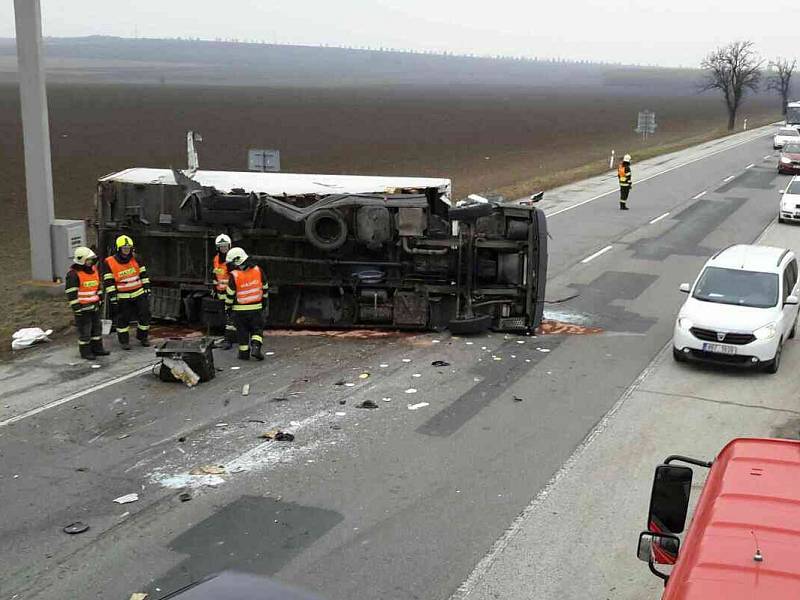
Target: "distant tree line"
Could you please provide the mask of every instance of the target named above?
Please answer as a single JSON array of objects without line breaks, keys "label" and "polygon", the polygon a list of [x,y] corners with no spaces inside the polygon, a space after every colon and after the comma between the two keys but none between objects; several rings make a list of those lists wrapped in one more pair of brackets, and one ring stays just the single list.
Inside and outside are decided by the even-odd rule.
[{"label": "distant tree line", "polygon": [[766,63],[766,75],[765,71],[765,59],[760,57],[752,41],[735,41],[712,51],[702,61],[700,66],[704,73],[704,79],[700,86],[700,91],[718,90],[722,94],[728,115],[728,131],[735,128],[736,116],[744,98],[748,92],[757,92],[761,87],[762,82],[766,82],[766,90],[777,92],[781,99],[782,115],[786,115],[786,107],[791,95],[793,74],[796,67],[796,60],[780,57]]}]

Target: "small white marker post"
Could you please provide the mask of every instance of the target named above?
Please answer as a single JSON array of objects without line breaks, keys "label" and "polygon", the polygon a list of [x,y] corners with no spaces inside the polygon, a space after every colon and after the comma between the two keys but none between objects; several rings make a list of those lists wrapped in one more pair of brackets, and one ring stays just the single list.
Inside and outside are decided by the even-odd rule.
[{"label": "small white marker post", "polygon": [[746,131],[747,129],[747,118],[745,118],[743,122],[743,130]]},{"label": "small white marker post", "polygon": [[615,158],[615,151],[616,150],[612,149],[609,164],[609,169],[613,169]]}]

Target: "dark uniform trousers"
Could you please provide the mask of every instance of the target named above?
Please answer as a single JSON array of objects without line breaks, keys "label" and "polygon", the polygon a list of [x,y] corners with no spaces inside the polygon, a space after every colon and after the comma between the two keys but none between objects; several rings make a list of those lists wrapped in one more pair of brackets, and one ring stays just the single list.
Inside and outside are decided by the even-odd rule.
[{"label": "dark uniform trousers", "polygon": [[241,353],[243,348],[250,348],[251,341],[261,347],[263,339],[263,331],[265,323],[264,310],[232,310],[232,320],[236,330],[236,339]]},{"label": "dark uniform trousers", "polygon": [[149,294],[143,294],[133,299],[121,299],[117,301],[119,305],[118,309],[116,326],[119,343],[124,344],[129,343],[129,331],[131,323],[137,323],[137,331],[136,336],[138,340],[148,340],[151,317],[149,301]]},{"label": "dark uniform trousers", "polygon": [[92,310],[85,310],[75,313],[75,322],[78,332],[79,346],[87,346],[91,345],[94,349],[102,339],[102,329],[100,315],[100,311],[96,308]]}]

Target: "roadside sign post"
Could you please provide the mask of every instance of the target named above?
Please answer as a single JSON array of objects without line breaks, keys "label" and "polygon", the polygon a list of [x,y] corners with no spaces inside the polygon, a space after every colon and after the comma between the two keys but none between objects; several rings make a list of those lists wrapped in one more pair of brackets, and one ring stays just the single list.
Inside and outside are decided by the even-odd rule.
[{"label": "roadside sign post", "polygon": [[638,119],[635,131],[643,135],[643,140],[646,140],[648,135],[653,135],[655,132],[657,127],[655,113],[649,110],[645,110],[638,113]]},{"label": "roadside sign post", "polygon": [[53,261],[51,247],[51,223],[54,217],[51,155],[48,112],[42,56],[41,8],[39,0],[14,0],[21,111],[23,130],[28,226],[29,230],[31,255],[31,276],[33,280],[53,282]]},{"label": "roadside sign post", "polygon": [[248,168],[250,171],[265,172],[280,172],[280,151],[273,149],[250,149],[248,153]]}]

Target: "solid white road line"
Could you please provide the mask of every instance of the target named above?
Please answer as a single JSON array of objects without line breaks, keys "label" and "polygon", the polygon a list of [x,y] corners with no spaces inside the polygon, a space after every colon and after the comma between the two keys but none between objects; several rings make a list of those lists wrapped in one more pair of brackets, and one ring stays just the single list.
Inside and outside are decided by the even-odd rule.
[{"label": "solid white road line", "polygon": [[767,160],[773,158],[773,155],[768,155],[764,157],[764,160]]},{"label": "solid white road line", "polygon": [[580,263],[585,264],[607,252],[612,249],[613,245],[609,245],[582,260]]},{"label": "solid white road line", "polygon": [[671,212],[667,212],[655,218],[648,223],[650,224],[654,224],[667,217],[670,213]]},{"label": "solid white road line", "polygon": [[693,200],[697,200],[701,198],[707,194],[707,190],[698,194],[691,199]]},{"label": "solid white road line", "polygon": [[732,176],[729,176],[724,179],[723,178],[723,183],[725,183],[729,182],[735,178],[736,176],[734,175],[730,175]]},{"label": "solid white road line", "polygon": [[752,168],[756,165],[754,164],[750,164],[744,169],[747,170]]},{"label": "solid white road line", "polygon": [[11,418],[0,421],[0,427],[7,426],[50,409],[75,400],[92,393],[138,376],[143,374],[153,369],[154,364],[152,364],[132,372],[85,389],[60,399],[51,402]]},{"label": "solid white road line", "polygon": [[[636,185],[678,169],[733,149],[743,145],[757,140],[761,137],[767,137],[767,133],[763,135],[754,137],[724,148],[674,166],[639,180],[635,181],[632,185]],[[603,193],[586,200],[546,214],[548,218],[561,214],[617,192],[617,188]]]}]

